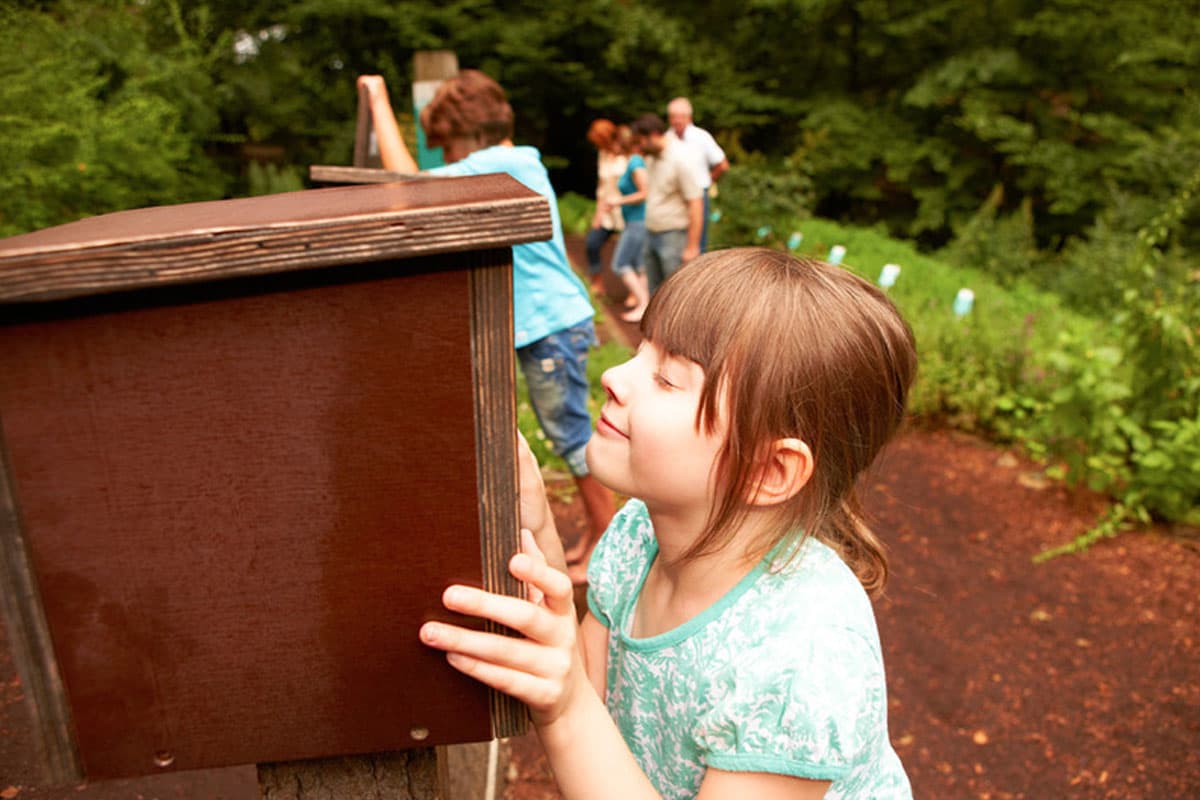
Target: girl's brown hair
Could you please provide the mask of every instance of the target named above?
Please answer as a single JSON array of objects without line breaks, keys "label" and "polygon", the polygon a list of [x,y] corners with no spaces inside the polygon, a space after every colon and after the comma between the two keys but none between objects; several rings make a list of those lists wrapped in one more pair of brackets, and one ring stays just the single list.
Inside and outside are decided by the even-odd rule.
[{"label": "girl's brown hair", "polygon": [[486,74],[477,70],[464,70],[442,83],[432,99],[421,111],[420,120],[429,146],[443,146],[452,139],[476,139],[484,147],[497,145],[513,136],[513,112],[502,87]]},{"label": "girl's brown hair", "polygon": [[777,507],[778,535],[754,545],[754,556],[764,555],[779,541],[796,533],[796,547],[809,534],[835,548],[869,591],[880,590],[888,577],[884,547],[865,522],[855,488],[856,480],[900,426],[917,363],[912,332],[883,291],[839,267],[764,248],[739,248],[710,253],[690,262],[664,283],[653,298],[642,320],[643,336],[668,353],[695,361],[706,371],[696,426],[715,431],[719,407],[727,418],[727,435],[716,466],[719,497],[703,533],[683,557],[690,558],[721,549],[750,509],[745,500],[754,486],[773,441],[791,436],[807,442],[815,459],[809,482],[794,497]]}]

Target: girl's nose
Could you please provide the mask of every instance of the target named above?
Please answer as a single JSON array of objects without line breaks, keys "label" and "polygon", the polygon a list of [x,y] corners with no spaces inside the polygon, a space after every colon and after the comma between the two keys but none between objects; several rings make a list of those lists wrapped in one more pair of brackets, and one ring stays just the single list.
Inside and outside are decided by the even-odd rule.
[{"label": "girl's nose", "polygon": [[601,384],[605,391],[610,401],[617,403],[623,403],[625,394],[624,387],[624,383],[621,377],[623,364],[606,369],[601,376]]}]

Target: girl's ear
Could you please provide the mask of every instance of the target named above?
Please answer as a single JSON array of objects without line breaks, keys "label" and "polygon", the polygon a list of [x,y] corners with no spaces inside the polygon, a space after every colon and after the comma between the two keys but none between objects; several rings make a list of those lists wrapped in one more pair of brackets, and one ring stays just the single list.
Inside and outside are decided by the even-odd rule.
[{"label": "girl's ear", "polygon": [[747,503],[753,506],[770,506],[785,502],[795,496],[807,483],[811,477],[814,466],[814,459],[808,444],[797,438],[782,438],[773,442],[756,482],[751,483]]}]

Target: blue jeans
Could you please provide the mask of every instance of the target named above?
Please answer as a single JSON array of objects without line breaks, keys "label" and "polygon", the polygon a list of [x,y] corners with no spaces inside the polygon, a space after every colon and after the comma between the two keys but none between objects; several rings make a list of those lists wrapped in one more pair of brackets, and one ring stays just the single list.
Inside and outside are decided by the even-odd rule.
[{"label": "blue jeans", "polygon": [[594,276],[599,274],[602,270],[601,255],[601,250],[609,238],[617,231],[602,228],[591,228],[586,235],[585,244],[589,274]]},{"label": "blue jeans", "polygon": [[681,266],[684,249],[687,243],[687,229],[680,229],[656,232],[648,231],[645,255],[646,271],[650,293],[653,294],[661,284]]},{"label": "blue jeans", "polygon": [[566,329],[556,332],[517,350],[518,360],[527,383],[531,403],[541,426],[557,453],[564,459],[573,475],[580,477],[588,474],[585,456],[586,445],[592,434],[592,421],[587,407],[589,394],[587,371],[588,348],[595,343],[593,321],[589,318]]},{"label": "blue jeans", "polygon": [[635,220],[626,222],[625,230],[620,235],[612,261],[612,272],[618,275],[631,270],[643,271],[644,267],[644,254],[647,232],[643,221]]}]

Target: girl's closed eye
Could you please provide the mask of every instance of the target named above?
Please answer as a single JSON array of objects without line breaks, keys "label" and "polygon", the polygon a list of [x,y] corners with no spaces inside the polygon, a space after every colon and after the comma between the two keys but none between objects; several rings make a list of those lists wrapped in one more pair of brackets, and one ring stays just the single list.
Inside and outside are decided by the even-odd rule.
[{"label": "girl's closed eye", "polygon": [[665,374],[663,370],[659,369],[654,372],[653,377],[655,381],[660,387],[670,389],[676,389],[680,388],[677,384],[673,383],[669,377]]}]

